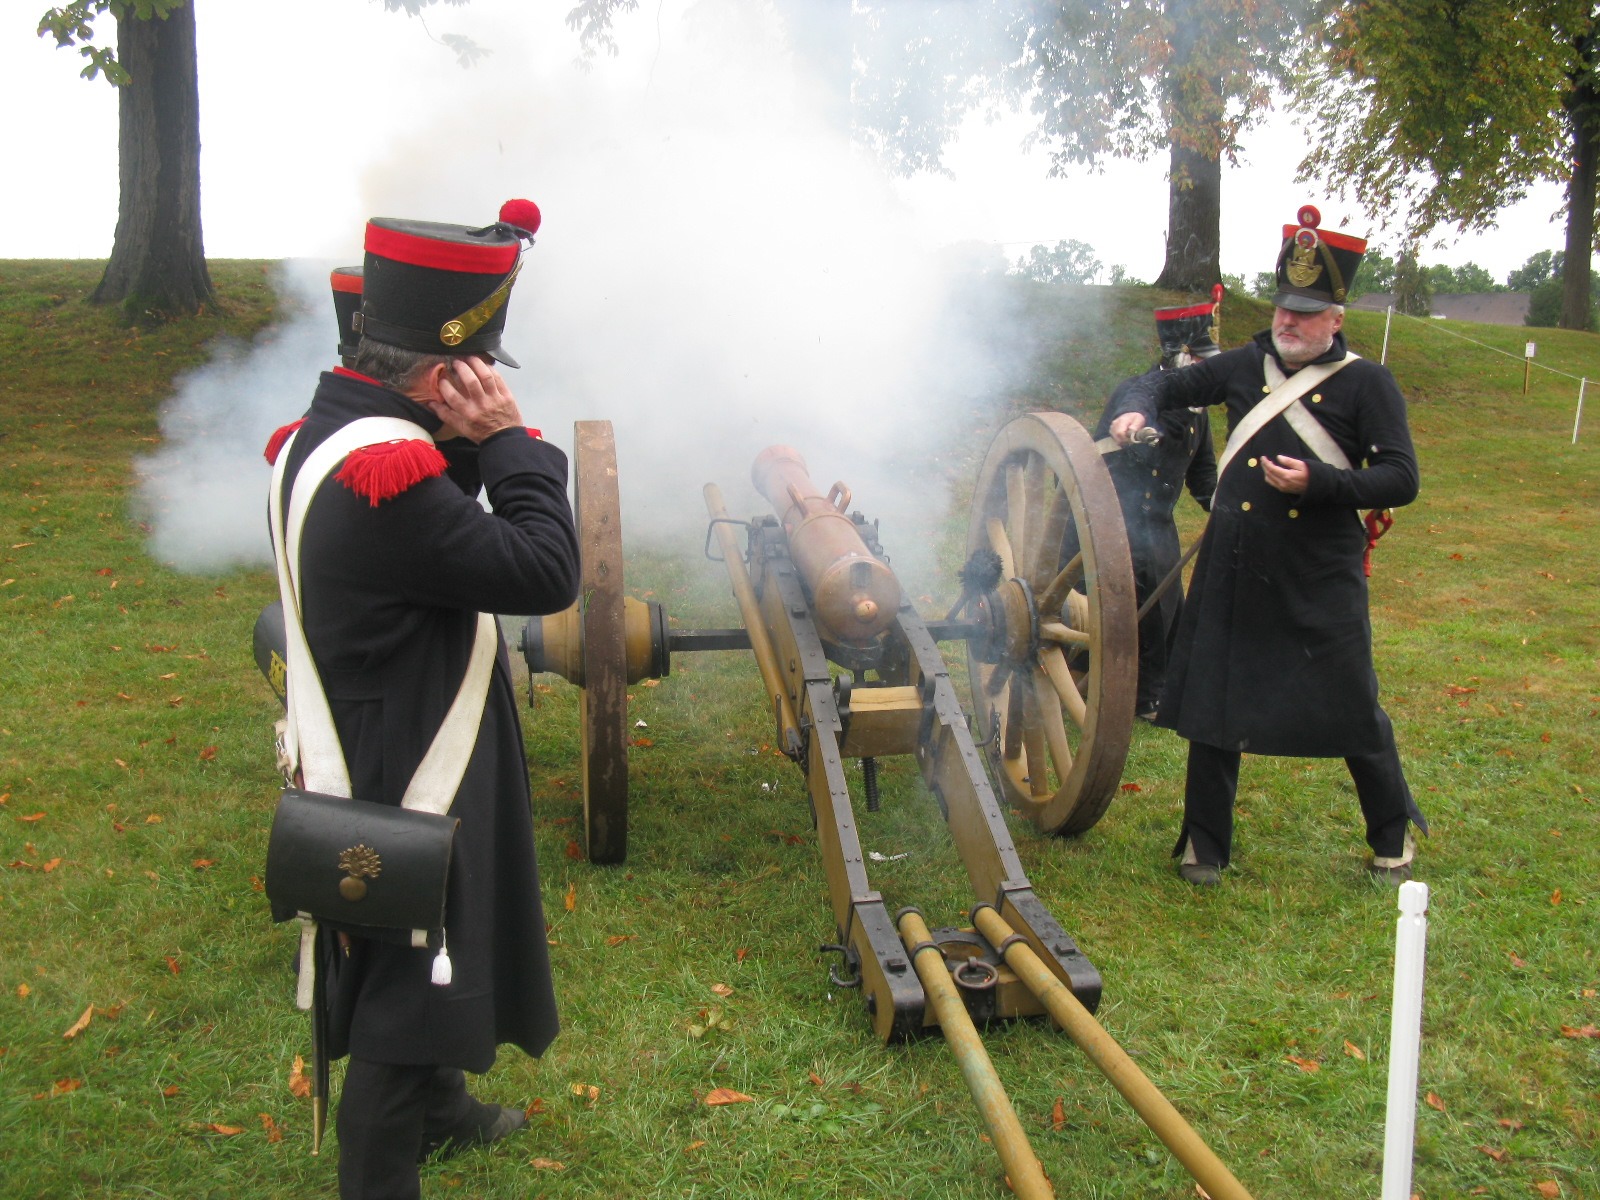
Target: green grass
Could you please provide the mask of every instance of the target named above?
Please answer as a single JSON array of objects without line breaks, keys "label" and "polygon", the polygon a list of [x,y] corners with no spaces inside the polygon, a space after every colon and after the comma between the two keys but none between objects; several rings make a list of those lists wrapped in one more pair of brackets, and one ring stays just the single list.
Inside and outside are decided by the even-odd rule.
[{"label": "green grass", "polygon": [[[333,1192],[333,1163],[308,1157],[309,1106],[288,1090],[295,1057],[310,1052],[306,1021],[292,1009],[291,936],[269,923],[258,883],[273,795],[270,729],[276,706],[250,660],[250,626],[274,587],[265,572],[180,576],[150,557],[130,508],[132,458],[149,451],[169,381],[221,334],[250,339],[271,317],[270,263],[212,264],[225,306],[193,323],[134,330],[79,302],[97,278],[93,263],[0,263],[0,623],[6,648],[0,726],[0,1167],[7,1196],[251,1200]],[[428,1197],[1000,1197],[1006,1192],[953,1058],[939,1039],[880,1047],[853,993],[830,989],[817,945],[834,939],[802,775],[777,754],[749,654],[678,655],[666,680],[632,688],[630,719],[647,722],[631,755],[631,856],[623,867],[597,869],[570,854],[582,833],[575,691],[547,681],[528,717],[539,849],[565,1031],[541,1062],[508,1051],[479,1089],[492,1099],[540,1106],[531,1129],[505,1148],[425,1169]],[[1409,321],[1395,325],[1388,359],[1411,399],[1425,488],[1378,549],[1372,607],[1380,674],[1413,786],[1435,829],[1420,858],[1432,899],[1414,1190],[1423,1197],[1528,1197],[1547,1180],[1565,1197],[1600,1197],[1600,1040],[1563,1034],[1600,1024],[1597,930],[1600,551],[1595,438],[1570,444],[1576,382],[1538,371],[1525,398],[1521,364],[1453,337],[1461,333],[1520,357],[1526,330]],[[1064,842],[1012,827],[1034,888],[1106,977],[1100,1019],[1257,1198],[1377,1195],[1384,1119],[1395,898],[1367,883],[1355,799],[1337,762],[1246,758],[1234,870],[1214,893],[1181,885],[1167,857],[1181,808],[1183,746],[1168,733],[1138,726],[1118,801],[1086,837]],[[1040,1024],[992,1029],[986,1041],[1034,1146],[1063,1197],[1189,1198],[1194,1184],[1069,1041]],[[942,560],[958,560],[967,497],[989,433],[1016,412],[1047,402],[1092,419],[1114,381],[1151,361],[1149,307],[1181,298],[1142,289],[1020,288],[1013,338],[1039,354],[1033,374],[977,412],[928,486],[950,490],[954,516]],[[919,903],[933,925],[958,923],[969,900],[934,806],[906,760],[886,761],[882,812],[857,814],[866,848],[912,856],[871,870],[890,907]],[[629,546],[629,591],[658,598],[687,629],[735,623],[725,577],[695,546]],[[1541,329],[1538,362],[1575,376],[1600,377],[1600,340]],[[1229,300],[1223,339],[1232,345],[1267,320],[1262,304]],[[1353,312],[1347,325],[1359,353],[1378,355],[1384,318]],[[702,1103],[719,1086],[754,1098],[725,1108]],[[923,608],[942,615],[951,585]]]}]

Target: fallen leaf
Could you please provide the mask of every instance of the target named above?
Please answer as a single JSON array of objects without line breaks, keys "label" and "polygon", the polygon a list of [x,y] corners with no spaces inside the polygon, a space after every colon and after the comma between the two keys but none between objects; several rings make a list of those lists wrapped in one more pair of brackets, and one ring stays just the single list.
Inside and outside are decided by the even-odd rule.
[{"label": "fallen leaf", "polygon": [[226,1125],[217,1123],[207,1123],[204,1127],[220,1135],[228,1137],[237,1136],[243,1132],[243,1126]]},{"label": "fallen leaf", "polygon": [[598,1086],[579,1083],[574,1083],[569,1086],[572,1094],[581,1098],[587,1098],[591,1103],[596,1102],[601,1092]]},{"label": "fallen leaf", "polygon": [[1508,1156],[1505,1150],[1483,1145],[1479,1145],[1477,1149],[1497,1162],[1504,1162]]},{"label": "fallen leaf", "polygon": [[1286,1061],[1290,1062],[1306,1073],[1315,1073],[1320,1070],[1320,1063],[1314,1060],[1307,1059],[1291,1055],[1286,1057]]},{"label": "fallen leaf", "polygon": [[1515,1119],[1506,1119],[1502,1118],[1497,1122],[1500,1126],[1512,1132],[1517,1132],[1524,1128],[1524,1124],[1520,1121]]},{"label": "fallen leaf", "polygon": [[281,1143],[283,1139],[282,1131],[276,1124],[271,1116],[265,1112],[258,1115],[262,1123],[269,1144]]},{"label": "fallen leaf", "polygon": [[50,873],[59,866],[62,860],[59,856],[43,863],[40,869],[45,873]]},{"label": "fallen leaf", "polygon": [[737,962],[743,962],[749,953],[748,947],[740,947],[736,952],[735,956]]},{"label": "fallen leaf", "polygon": [[198,858],[192,861],[193,868],[201,870],[206,869],[215,865],[217,860],[202,858]]},{"label": "fallen leaf", "polygon": [[1446,695],[1457,696],[1476,693],[1477,689],[1451,685],[1444,688]]},{"label": "fallen leaf", "polygon": [[1560,1026],[1561,1035],[1568,1038],[1600,1038],[1600,1029],[1593,1024],[1587,1024],[1581,1027],[1573,1027],[1565,1025]]},{"label": "fallen leaf", "polygon": [[1518,956],[1515,952],[1508,952],[1508,956],[1511,963],[1514,968],[1520,970],[1526,967],[1525,961]]},{"label": "fallen leaf", "polygon": [[46,1095],[50,1098],[70,1093],[84,1086],[84,1081],[72,1078],[65,1078],[56,1081]]},{"label": "fallen leaf", "polygon": [[705,1098],[704,1103],[709,1106],[721,1106],[754,1101],[752,1097],[729,1088],[718,1088],[711,1091]]},{"label": "fallen leaf", "polygon": [[1346,1039],[1344,1042],[1344,1051],[1346,1055],[1358,1061],[1366,1061],[1366,1056],[1361,1049]]},{"label": "fallen leaf", "polygon": [[175,1084],[167,1087],[162,1090],[163,1097],[168,1098],[174,1098],[179,1094],[180,1090],[179,1086]]},{"label": "fallen leaf", "polygon": [[197,757],[202,761],[209,761],[214,760],[218,752],[218,748],[215,745],[202,748]]},{"label": "fallen leaf", "polygon": [[1051,1113],[1051,1128],[1056,1131],[1062,1131],[1066,1125],[1066,1118],[1063,1097],[1056,1097]]},{"label": "fallen leaf", "polygon": [[608,947],[613,947],[621,944],[636,937],[638,935],[612,935],[605,940]]},{"label": "fallen leaf", "polygon": [[1142,786],[1136,782],[1122,783],[1119,790],[1126,792],[1130,792],[1135,793],[1142,792]]},{"label": "fallen leaf", "polygon": [[1536,1181],[1533,1186],[1540,1196],[1553,1199],[1561,1196],[1561,1189],[1559,1183],[1554,1180]]},{"label": "fallen leaf", "polygon": [[710,989],[713,993],[725,998],[732,996],[734,989],[730,986],[720,982],[712,985]]},{"label": "fallen leaf", "polygon": [[536,1157],[528,1160],[530,1165],[539,1170],[547,1170],[560,1171],[565,1169],[563,1163],[555,1160],[541,1157]]},{"label": "fallen leaf", "polygon": [[174,956],[165,956],[165,961],[170,972],[176,976],[181,973],[179,964]]},{"label": "fallen leaf", "polygon": [[1562,901],[1562,890],[1558,888],[1553,891],[1550,900],[1550,904],[1557,907]]},{"label": "fallen leaf", "polygon": [[20,816],[16,819],[25,823],[33,823],[44,819],[46,814],[42,812]]},{"label": "fallen leaf", "polygon": [[575,883],[570,883],[564,897],[564,907],[567,912],[571,912],[575,911],[577,904],[577,896]]},{"label": "fallen leaf", "polygon": [[702,1148],[707,1144],[705,1140],[697,1140],[690,1143],[684,1147],[683,1153],[688,1154],[693,1152]]},{"label": "fallen leaf", "polygon": [[576,839],[569,839],[565,849],[566,856],[570,859],[579,860],[583,859],[583,852],[581,847]]},{"label": "fallen leaf", "polygon": [[1446,1106],[1444,1102],[1437,1094],[1430,1091],[1425,1094],[1425,1103],[1436,1110],[1442,1112],[1446,1112]]},{"label": "fallen leaf", "polygon": [[64,1032],[63,1039],[73,1039],[90,1025],[94,1012],[92,1003],[71,1027]]},{"label": "fallen leaf", "polygon": [[18,985],[16,991],[19,998],[25,999],[32,993],[29,984],[23,983]]},{"label": "fallen leaf", "polygon": [[312,1082],[303,1070],[305,1065],[303,1056],[297,1054],[294,1059],[292,1069],[288,1079],[288,1088],[292,1095],[300,1100],[310,1097],[312,1092]]},{"label": "fallen leaf", "polygon": [[536,1097],[527,1107],[524,1111],[525,1116],[530,1118],[544,1114],[545,1110],[545,1106],[542,1098]]}]

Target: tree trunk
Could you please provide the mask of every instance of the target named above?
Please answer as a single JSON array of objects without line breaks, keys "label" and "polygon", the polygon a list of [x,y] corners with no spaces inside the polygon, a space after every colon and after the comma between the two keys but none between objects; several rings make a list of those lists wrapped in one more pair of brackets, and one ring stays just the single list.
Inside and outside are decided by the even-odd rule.
[{"label": "tree trunk", "polygon": [[173,8],[165,19],[140,19],[130,13],[117,17],[119,59],[132,78],[119,89],[119,212],[111,257],[91,300],[98,303],[121,303],[133,315],[193,314],[215,299],[204,256],[200,210],[198,76],[193,0]]},{"label": "tree trunk", "polygon": [[1165,264],[1156,286],[1173,290],[1206,293],[1220,280],[1220,161],[1174,144],[1171,148],[1169,186],[1169,219]]},{"label": "tree trunk", "polygon": [[[1595,225],[1596,177],[1600,162],[1600,141],[1596,134],[1600,121],[1600,101],[1587,72],[1574,81],[1565,103],[1572,134],[1572,173],[1568,190],[1568,216],[1562,276],[1562,312],[1560,322],[1562,328],[1588,330],[1591,314],[1591,266]],[[1580,60],[1592,68],[1600,41],[1586,36],[1578,41]]]}]

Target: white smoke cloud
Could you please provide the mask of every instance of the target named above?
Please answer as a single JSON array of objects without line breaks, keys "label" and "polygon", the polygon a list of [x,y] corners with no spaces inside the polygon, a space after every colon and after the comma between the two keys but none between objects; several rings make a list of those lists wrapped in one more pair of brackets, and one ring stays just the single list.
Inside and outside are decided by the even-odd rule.
[{"label": "white smoke cloud", "polygon": [[[442,102],[363,171],[368,214],[487,224],[505,198],[524,195],[541,205],[545,221],[512,298],[504,343],[524,367],[507,373],[528,421],[568,448],[574,420],[609,419],[616,429],[625,539],[698,538],[706,526],[701,485],[718,482],[735,517],[766,511],[749,483],[749,467],[764,446],[784,441],[802,450],[822,491],[838,478],[853,488],[856,507],[882,521],[885,544],[902,573],[944,511],[946,484],[938,473],[915,470],[950,444],[998,368],[979,343],[980,329],[951,319],[956,274],[881,169],[819,115],[812,83],[798,75],[781,19],[763,4],[700,0],[675,17],[644,15],[619,28],[622,55],[577,72],[573,35],[518,8],[495,33],[493,57],[449,76]],[[331,363],[334,326],[325,272],[301,279],[292,321],[246,353],[232,351],[184,383],[163,421],[168,446],[147,467],[158,555],[192,571],[270,560],[261,517],[267,474],[259,452],[269,431],[304,410],[318,371]],[[360,229],[349,230],[350,261],[359,261]]]}]

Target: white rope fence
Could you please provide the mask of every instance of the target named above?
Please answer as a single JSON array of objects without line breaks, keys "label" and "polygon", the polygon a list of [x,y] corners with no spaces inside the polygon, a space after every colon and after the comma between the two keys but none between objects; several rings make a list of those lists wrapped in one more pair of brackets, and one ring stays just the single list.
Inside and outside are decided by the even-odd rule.
[{"label": "white rope fence", "polygon": [[[1534,362],[1532,351],[1533,343],[1527,343],[1528,352],[1521,358],[1497,347],[1487,344],[1426,319],[1399,314],[1420,324],[1427,324],[1432,330],[1468,343],[1490,352],[1524,363],[1526,371],[1535,368],[1579,383],[1576,411],[1571,440],[1574,445],[1578,442],[1587,379]],[[1397,310],[1391,304],[1387,309],[1383,346],[1380,356],[1380,363],[1386,364],[1392,323]]]}]

